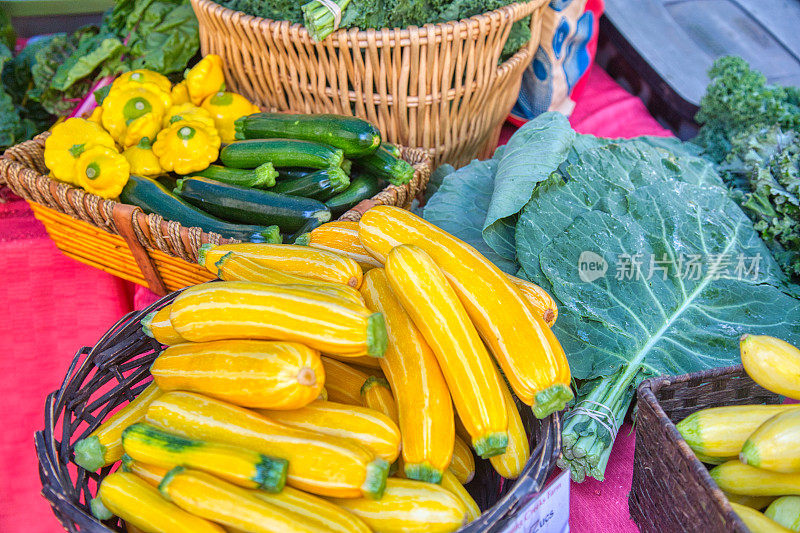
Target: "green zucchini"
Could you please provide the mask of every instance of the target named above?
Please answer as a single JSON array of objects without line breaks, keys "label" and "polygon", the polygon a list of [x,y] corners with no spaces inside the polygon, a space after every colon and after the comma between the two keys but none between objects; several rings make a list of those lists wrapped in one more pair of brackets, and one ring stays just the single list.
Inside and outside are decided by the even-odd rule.
[{"label": "green zucchini", "polygon": [[278,173],[278,181],[287,180],[291,180],[303,177],[316,171],[317,169],[308,168],[300,167],[288,167],[277,169]]},{"label": "green zucchini", "polygon": [[203,231],[218,233],[224,237],[244,241],[264,243],[281,243],[280,229],[276,225],[264,226],[246,225],[229,223],[205,212],[187,203],[175,195],[161,183],[149,178],[131,175],[120,196],[120,200],[124,203],[139,206],[145,213],[155,213],[161,215],[164,219],[175,221],[186,227],[200,227]]},{"label": "green zucchini", "polygon": [[352,178],[349,186],[342,192],[324,202],[336,218],[363,200],[371,198],[382,190],[385,186],[385,182],[367,175],[362,174]]},{"label": "green zucchini", "polygon": [[391,154],[398,158],[402,157],[401,151],[400,151],[399,147],[393,144],[385,142],[381,144],[381,147],[388,151]]},{"label": "green zucchini", "polygon": [[321,222],[330,221],[331,213],[324,204],[316,200],[231,185],[200,177],[179,179],[174,192],[188,202],[212,214],[234,222],[264,224],[277,224],[283,232],[290,233],[300,229],[311,219]]},{"label": "green zucchini", "polygon": [[225,166],[235,168],[254,168],[267,162],[271,162],[274,167],[308,167],[316,169],[321,169],[341,166],[343,158],[342,150],[327,145],[296,139],[264,139],[237,141],[227,145],[220,151],[220,160]]},{"label": "green zucchini", "polygon": [[282,180],[269,190],[278,193],[304,197],[324,201],[345,190],[349,186],[350,181],[347,175],[339,168],[333,168],[320,170],[295,179]]},{"label": "green zucchini", "polygon": [[224,444],[191,439],[168,433],[146,423],[136,423],[126,428],[122,433],[122,445],[127,455],[136,461],[167,469],[182,466],[204,471],[216,475],[233,483],[251,489],[263,489],[269,492],[280,492],[285,485],[289,462],[285,459],[270,457],[245,448]]},{"label": "green zucchini", "polygon": [[381,146],[377,151],[370,155],[355,160],[354,165],[367,174],[384,179],[397,186],[407,183],[414,177],[414,169],[412,165],[405,161],[393,155],[390,151]]},{"label": "green zucchini", "polygon": [[371,124],[359,118],[348,116],[328,114],[309,115],[272,113],[258,113],[240,118],[235,122],[236,139],[260,139],[283,138],[306,140],[326,144],[343,150],[345,156],[359,157],[367,155],[375,151],[381,143],[380,131]]},{"label": "green zucchini", "polygon": [[199,176],[234,185],[257,188],[266,188],[274,186],[278,175],[271,163],[267,162],[253,169],[243,169],[229,168],[219,165],[211,165],[203,171],[194,173],[189,177]]}]

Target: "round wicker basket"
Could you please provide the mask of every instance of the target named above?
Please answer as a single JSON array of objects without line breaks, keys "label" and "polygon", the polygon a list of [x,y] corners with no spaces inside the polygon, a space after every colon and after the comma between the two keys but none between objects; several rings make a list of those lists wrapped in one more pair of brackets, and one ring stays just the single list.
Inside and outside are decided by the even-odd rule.
[{"label": "round wicker basket", "polygon": [[[548,0],[533,0],[517,3],[464,20],[400,29],[365,30],[341,29],[316,43],[302,25],[253,17],[224,7],[210,0],[190,0],[198,19],[203,54],[217,54],[224,58],[227,86],[268,110],[307,113],[331,113],[355,115],[377,125],[388,141],[405,146],[424,148],[430,151],[436,165],[446,162],[459,167],[476,157],[490,155],[496,146],[502,124],[516,100],[524,70],[533,58],[539,44],[543,15]],[[501,54],[513,24],[531,15],[529,43],[501,63]]]},{"label": "round wicker basket", "polygon": [[[124,531],[116,518],[102,523],[91,515],[87,504],[96,493],[98,483],[117,466],[111,465],[98,472],[89,472],[72,463],[74,443],[92,432],[112,412],[135,397],[151,380],[149,368],[163,347],[142,332],[140,321],[146,314],[169,304],[179,293],[175,291],[142,311],[128,314],[110,329],[92,348],[83,347],[75,354],[60,388],[48,395],[45,404],[44,429],[35,434],[35,444],[44,496],[50,503],[57,518],[69,533],[107,533]],[[466,486],[484,512],[479,519],[462,528],[461,532],[481,532],[501,530],[531,496],[542,489],[561,449],[561,422],[558,413],[540,421],[533,417],[530,409],[519,409],[531,440],[531,457],[521,476],[512,482],[498,476],[487,461],[477,461],[475,478]]]}]

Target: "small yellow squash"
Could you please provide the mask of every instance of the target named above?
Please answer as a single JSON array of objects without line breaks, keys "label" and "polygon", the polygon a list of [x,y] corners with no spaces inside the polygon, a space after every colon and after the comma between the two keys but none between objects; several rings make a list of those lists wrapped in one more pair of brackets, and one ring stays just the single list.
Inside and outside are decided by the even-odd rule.
[{"label": "small yellow squash", "polygon": [[168,469],[178,466],[184,466],[207,472],[240,486],[254,489],[259,488],[272,492],[280,492],[285,485],[288,463],[285,459],[271,458],[246,448],[219,443],[196,440],[171,434],[144,423],[137,423],[127,428],[123,433],[123,447],[127,456],[138,462]]},{"label": "small yellow squash", "polygon": [[453,454],[452,459],[447,469],[454,474],[460,483],[465,484],[469,482],[474,478],[475,472],[475,460],[472,451],[460,436],[456,435],[454,441]]},{"label": "small yellow squash", "polygon": [[337,360],[326,355],[321,357],[326,377],[326,388],[329,400],[350,405],[362,405],[361,389],[369,376],[363,372],[352,367],[344,362]]},{"label": "small yellow squash", "polygon": [[163,345],[173,345],[188,342],[179,335],[170,322],[169,317],[171,306],[167,305],[158,311],[147,314],[141,321],[143,332]]},{"label": "small yellow squash", "polygon": [[764,509],[774,501],[776,497],[768,496],[752,496],[733,494],[724,492],[725,496],[730,502],[749,507],[758,510]]},{"label": "small yellow squash", "polygon": [[731,507],[742,520],[750,531],[754,533],[788,533],[792,531],[784,527],[753,508],[730,502]]},{"label": "small yellow squash", "polygon": [[737,461],[729,461],[710,470],[710,475],[721,489],[728,493],[755,496],[767,496],[800,495],[800,474],[796,473],[788,474],[772,472],[756,468]]},{"label": "small yellow squash", "polygon": [[371,256],[361,243],[358,236],[358,223],[349,221],[333,221],[322,225],[308,233],[305,237],[299,240],[297,244],[304,244],[316,248],[336,252],[351,258],[357,262],[364,271],[377,267],[382,267],[381,263]]},{"label": "small yellow squash", "polygon": [[756,383],[773,392],[800,401],[800,349],[780,339],[764,335],[744,335],[740,342],[741,359],[747,373]]},{"label": "small yellow squash", "polygon": [[287,342],[274,342],[254,340],[225,340],[200,343],[186,343],[168,347],[156,359],[150,369],[156,384],[163,390],[184,390],[197,392],[247,407],[256,407],[272,409],[295,409],[305,406],[316,398],[324,384],[324,371],[318,352],[302,344]]},{"label": "small yellow squash", "polygon": [[302,408],[288,411],[257,410],[263,415],[279,423],[296,428],[353,440],[371,451],[377,456],[390,463],[398,457],[400,450],[400,431],[395,423],[384,414],[369,408],[344,404],[330,401],[315,401]]},{"label": "small yellow squash", "polygon": [[212,272],[217,273],[216,263],[228,252],[245,257],[261,265],[288,273],[325,281],[344,284],[355,288],[359,287],[363,278],[363,271],[357,262],[341,254],[309,247],[284,244],[264,244],[241,243],[221,245],[206,244],[200,247],[199,262]]},{"label": "small yellow squash", "polygon": [[393,292],[420,331],[435,355],[447,384],[457,411],[470,434],[472,447],[483,459],[504,453],[508,443],[508,418],[499,375],[483,343],[449,282],[430,256],[420,248],[412,245],[399,245],[389,252],[386,263],[386,274]]},{"label": "small yellow squash", "polygon": [[164,478],[159,486],[159,490],[164,497],[189,513],[226,526],[254,533],[309,533],[321,531],[303,517],[271,504],[255,496],[252,492],[200,471],[186,469],[179,466],[171,470]]},{"label": "small yellow squash", "polygon": [[454,427],[452,402],[448,388],[436,357],[424,337],[393,292],[383,268],[376,268],[367,272],[361,290],[369,308],[384,315],[389,339],[387,349],[380,363],[395,396],[403,442],[402,446],[405,474],[408,478],[438,483],[453,454]]},{"label": "small yellow squash", "polygon": [[413,480],[390,478],[387,482],[386,490],[380,501],[362,498],[352,499],[331,498],[331,501],[359,517],[376,532],[389,533],[415,533],[447,533],[455,531],[465,523],[468,511],[463,502],[449,491],[437,485]]},{"label": "small yellow squash", "polygon": [[162,395],[163,391],[158,388],[155,383],[151,383],[132,401],[104,422],[86,438],[77,441],[74,448],[75,456],[74,462],[88,471],[94,471],[117,461],[122,457],[123,451],[121,435],[124,429],[142,419],[151,403]]},{"label": "small yellow squash", "polygon": [[275,506],[304,517],[308,521],[313,523],[325,531],[335,533],[370,533],[371,529],[358,517],[338,506],[322,498],[286,486],[280,493],[272,494],[254,490],[253,495]]},{"label": "small yellow squash", "polygon": [[558,315],[558,310],[557,305],[550,294],[539,286],[531,282],[514,276],[508,275],[507,277],[520,292],[529,308],[543,320],[547,325],[552,327],[556,320]]},{"label": "small yellow squash", "polygon": [[426,252],[444,273],[472,322],[498,362],[516,394],[524,403],[531,405],[536,416],[542,418],[563,408],[572,398],[570,370],[563,349],[554,334],[538,314],[531,311],[522,295],[498,268],[471,246],[406,210],[392,206],[376,206],[365,213],[359,224],[359,238],[366,249],[379,260],[386,258],[394,247],[402,244],[415,245]]},{"label": "small yellow squash", "polygon": [[148,483],[152,486],[157,488],[161,481],[168,471],[168,469],[135,461],[126,454],[121,457],[121,464],[120,471],[133,473]]},{"label": "small yellow squash", "polygon": [[363,306],[321,297],[299,288],[248,282],[233,281],[204,284],[189,288],[179,295],[171,305],[170,322],[181,336],[193,343],[227,339],[254,339],[299,342],[322,352],[342,355],[382,357],[387,341],[383,317],[378,313],[372,313]]},{"label": "small yellow squash", "polygon": [[739,459],[744,463],[762,469],[784,473],[795,473],[800,472],[800,406],[795,406],[795,408],[779,413],[762,424],[750,435],[744,444]]},{"label": "small yellow squash", "polygon": [[383,492],[388,472],[388,463],[354,441],[286,426],[254,412],[228,403],[188,392],[168,392],[151,404],[146,416],[146,422],[162,429],[186,437],[230,444],[247,448],[271,457],[283,458],[289,461],[287,483],[296,488],[316,494],[346,498],[367,497],[379,498]]},{"label": "small yellow squash", "polygon": [[364,406],[377,411],[383,414],[393,421],[395,425],[399,424],[399,415],[396,403],[389,384],[386,379],[373,376],[369,376],[362,386],[361,389],[362,402]]},{"label": "small yellow squash", "polygon": [[460,500],[464,504],[466,511],[467,523],[476,519],[482,514],[476,502],[462,484],[451,471],[445,470],[442,475],[441,486],[450,492]]},{"label": "small yellow squash", "polygon": [[132,473],[117,472],[108,475],[102,482],[98,491],[98,495],[91,503],[92,512],[99,519],[106,520],[115,515],[147,532],[155,531],[169,533],[224,533],[224,528],[183,510],[163,498],[156,489]]}]

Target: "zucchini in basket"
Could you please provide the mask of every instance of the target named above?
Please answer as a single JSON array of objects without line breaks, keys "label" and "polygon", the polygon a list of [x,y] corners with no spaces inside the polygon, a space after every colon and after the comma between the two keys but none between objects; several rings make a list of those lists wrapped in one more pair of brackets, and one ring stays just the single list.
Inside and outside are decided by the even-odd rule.
[{"label": "zucchini in basket", "polygon": [[343,161],[343,150],[327,145],[298,139],[258,139],[252,140],[237,141],[227,145],[220,151],[220,160],[225,166],[233,168],[254,168],[270,161],[274,167],[306,167],[320,169],[335,167],[340,167]]}]

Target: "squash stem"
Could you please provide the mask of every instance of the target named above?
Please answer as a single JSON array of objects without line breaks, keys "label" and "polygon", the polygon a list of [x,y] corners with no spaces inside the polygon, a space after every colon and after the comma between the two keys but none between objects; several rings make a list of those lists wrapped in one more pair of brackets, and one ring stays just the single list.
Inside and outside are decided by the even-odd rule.
[{"label": "squash stem", "polygon": [[508,436],[507,432],[495,432],[483,436],[473,440],[473,449],[481,458],[485,459],[505,453],[508,443]]},{"label": "squash stem", "polygon": [[276,178],[278,177],[278,173],[271,162],[266,162],[254,169],[255,179],[252,186],[256,188],[268,188],[274,186],[276,182]]},{"label": "squash stem", "polygon": [[271,493],[278,493],[282,491],[285,485],[288,471],[288,462],[286,459],[263,456],[261,462],[256,466],[257,474],[254,480],[264,490]]},{"label": "squash stem", "polygon": [[206,243],[201,245],[198,252],[198,264],[206,266],[206,254],[217,245],[210,243]]},{"label": "squash stem", "polygon": [[144,317],[140,322],[142,326],[143,333],[150,338],[154,338],[150,325],[152,324],[153,319],[157,312],[154,311],[144,316]]},{"label": "squash stem", "polygon": [[74,449],[75,454],[74,463],[89,471],[96,471],[105,465],[105,458],[106,447],[102,444],[97,436],[91,436],[76,442]]},{"label": "squash stem", "polygon": [[90,507],[92,515],[99,520],[109,520],[114,516],[112,512],[104,505],[99,497],[94,497],[90,502]]},{"label": "squash stem", "polygon": [[364,483],[362,484],[361,489],[365,496],[372,499],[380,499],[383,495],[386,485],[390,464],[386,461],[380,458],[376,458],[366,466],[366,475]]},{"label": "squash stem", "polygon": [[415,464],[405,463],[404,468],[405,476],[409,479],[417,480],[430,483],[435,483],[437,484],[441,482],[443,474],[442,470],[438,469],[427,463],[417,463]]},{"label": "squash stem", "polygon": [[554,412],[560,411],[565,408],[566,404],[574,398],[574,394],[568,385],[560,384],[555,384],[539,392],[535,396],[535,402],[532,409],[536,417],[540,419],[544,418]]},{"label": "squash stem", "polygon": [[375,357],[379,358],[383,356],[388,344],[388,338],[384,318],[381,313],[374,313],[367,319],[367,351],[369,356]]}]

